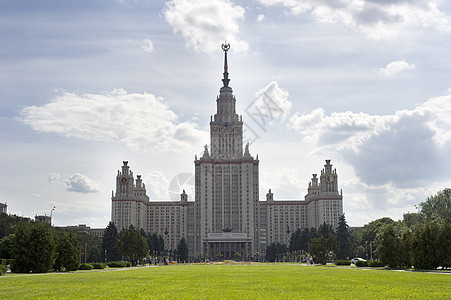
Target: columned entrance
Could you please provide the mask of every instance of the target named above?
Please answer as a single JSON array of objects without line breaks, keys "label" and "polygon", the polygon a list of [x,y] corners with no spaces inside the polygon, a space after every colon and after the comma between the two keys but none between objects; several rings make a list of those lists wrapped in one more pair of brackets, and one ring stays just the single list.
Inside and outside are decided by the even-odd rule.
[{"label": "columned entrance", "polygon": [[246,233],[212,233],[203,239],[205,257],[210,260],[216,260],[231,259],[229,260],[237,259],[234,253],[239,253],[243,260],[249,260],[250,256],[251,242],[252,240],[249,236],[248,238]]}]

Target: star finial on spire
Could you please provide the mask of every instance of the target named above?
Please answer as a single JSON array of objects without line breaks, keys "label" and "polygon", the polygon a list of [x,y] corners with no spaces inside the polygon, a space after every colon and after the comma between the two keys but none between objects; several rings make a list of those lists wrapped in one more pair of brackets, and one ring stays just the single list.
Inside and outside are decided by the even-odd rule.
[{"label": "star finial on spire", "polygon": [[226,42],[225,43],[221,45],[221,47],[224,52],[225,57],[224,60],[224,74],[223,72],[224,78],[222,79],[224,86],[224,87],[228,87],[228,86],[230,79],[228,79],[228,75],[229,75],[228,71],[227,56],[227,52],[230,48],[230,44]]}]

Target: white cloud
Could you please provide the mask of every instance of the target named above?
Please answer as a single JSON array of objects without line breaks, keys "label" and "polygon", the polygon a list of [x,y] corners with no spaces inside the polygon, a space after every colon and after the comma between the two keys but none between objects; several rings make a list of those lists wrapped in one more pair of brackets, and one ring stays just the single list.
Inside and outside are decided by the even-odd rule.
[{"label": "white cloud", "polygon": [[416,68],[415,64],[410,64],[407,62],[403,60],[398,60],[392,62],[388,64],[384,67],[380,69],[380,73],[381,73],[386,76],[391,76],[406,70],[411,70]]},{"label": "white cloud", "polygon": [[260,14],[258,14],[257,19],[258,22],[260,22],[264,20],[265,16],[266,15]]},{"label": "white cloud", "polygon": [[240,40],[237,36],[239,29],[238,21],[244,19],[245,9],[240,6],[234,4],[228,0],[213,0],[209,1],[197,0],[172,0],[167,3],[165,12],[165,17],[168,23],[173,27],[174,33],[180,32],[187,41],[187,46],[192,47],[196,51],[210,53],[217,51],[219,47],[225,40],[230,43],[234,51],[245,52],[250,48],[246,41]]},{"label": "white cloud", "polygon": [[164,174],[160,171],[154,171],[147,174],[143,177],[143,181],[146,186],[147,195],[148,194],[152,200],[158,199],[167,200],[169,199],[168,192],[169,181]]},{"label": "white cloud", "polygon": [[103,189],[103,185],[99,182],[92,179],[91,179],[85,175],[79,173],[75,173],[75,174],[64,180],[65,185],[67,190],[70,191],[82,193],[93,193],[102,192],[104,188]]},{"label": "white cloud", "polygon": [[[449,117],[451,113],[451,95],[431,99],[412,110],[399,111],[392,115],[383,116],[349,112],[339,113],[333,113],[327,117],[323,109],[318,109],[308,114],[294,114],[290,119],[289,126],[302,134],[305,139],[315,144],[319,148],[328,149],[343,157],[347,163],[353,165],[357,176],[366,184],[381,185],[393,182],[400,186],[408,187],[427,182],[430,178],[438,176],[451,166],[447,159],[448,153],[451,149],[451,121]],[[450,177],[448,175],[439,179]]]},{"label": "white cloud", "polygon": [[162,98],[149,94],[129,94],[121,88],[106,94],[79,94],[64,92],[49,103],[42,106],[28,106],[21,111],[22,121],[31,126],[35,131],[57,133],[65,137],[73,137],[87,140],[102,141],[116,141],[124,144],[129,148],[135,151],[147,151],[151,150],[168,151],[186,151],[189,147],[193,148],[207,141],[207,133],[197,130],[197,124],[189,121],[185,122],[178,122],[177,116],[168,106]]},{"label": "white cloud", "polygon": [[256,92],[254,101],[244,110],[253,121],[262,127],[269,125],[276,120],[284,121],[291,112],[292,103],[288,100],[289,94],[288,92],[279,87],[277,81],[272,81],[264,88]]},{"label": "white cloud", "polygon": [[48,178],[48,182],[51,183],[58,182],[60,178],[60,174],[55,172],[53,173],[49,173]]},{"label": "white cloud", "polygon": [[310,12],[312,16],[320,22],[325,23],[341,23],[365,34],[370,38],[376,39],[387,38],[392,38],[398,35],[402,31],[409,27],[420,26],[427,28],[431,27],[442,33],[447,33],[451,32],[451,24],[450,17],[445,15],[439,8],[442,0],[419,0],[415,1],[393,0],[382,1],[376,0],[361,0],[357,1],[353,0],[329,1],[305,0],[259,0],[264,6],[282,5],[288,8],[294,14],[298,14]]},{"label": "white cloud", "polygon": [[[267,172],[262,172],[260,182],[260,190],[266,194],[270,188],[272,193],[274,193],[274,200],[280,200],[303,199],[307,189],[309,178],[304,178],[300,175],[299,170],[294,169],[282,168],[278,168]],[[292,191],[296,191],[295,195]]]},{"label": "white cloud", "polygon": [[152,53],[154,49],[153,42],[151,40],[147,39],[146,38],[143,42],[143,43],[141,47],[145,52]]}]

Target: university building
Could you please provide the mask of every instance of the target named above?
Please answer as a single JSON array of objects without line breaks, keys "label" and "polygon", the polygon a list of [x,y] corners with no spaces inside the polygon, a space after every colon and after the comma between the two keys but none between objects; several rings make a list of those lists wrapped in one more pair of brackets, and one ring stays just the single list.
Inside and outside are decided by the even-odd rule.
[{"label": "university building", "polygon": [[132,226],[143,229],[148,233],[157,233],[164,237],[166,250],[175,249],[182,236],[186,239],[191,257],[201,256],[207,259],[228,258],[232,260],[237,252],[245,259],[249,259],[258,254],[264,257],[266,248],[270,243],[279,242],[288,245],[291,234],[299,228],[318,227],[323,223],[337,225],[339,216],[343,213],[342,194],[338,189],[338,174],[328,159],[320,175],[313,174],[305,199],[295,200],[274,199],[274,194],[269,190],[265,199],[259,199],[259,165],[258,154],[255,159],[250,153],[249,144],[243,145],[243,118],[236,113],[236,100],[232,89],[229,85],[227,55],[230,45],[223,44],[224,62],[223,85],[216,100],[217,107],[216,114],[210,119],[210,147],[205,146],[203,156],[195,158],[195,199],[189,199],[185,191],[181,191],[179,201],[150,201],[140,175],[134,176],[126,160],[116,175],[116,190],[112,195],[112,220],[119,230]]}]

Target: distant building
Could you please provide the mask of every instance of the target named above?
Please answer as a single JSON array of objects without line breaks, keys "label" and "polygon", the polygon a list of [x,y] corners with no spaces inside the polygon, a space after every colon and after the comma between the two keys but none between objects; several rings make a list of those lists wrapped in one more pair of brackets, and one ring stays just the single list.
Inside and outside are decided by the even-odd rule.
[{"label": "distant building", "polygon": [[50,216],[42,215],[36,215],[35,217],[35,221],[38,222],[40,222],[46,224],[51,225],[51,218]]},{"label": "distant building", "polygon": [[6,215],[7,211],[7,204],[5,203],[0,203],[0,213],[5,213]]},{"label": "distant building", "polygon": [[81,224],[77,226],[74,226],[58,227],[65,230],[70,230],[78,232],[86,233],[92,236],[103,238],[104,232],[105,232],[105,228],[92,228],[84,224]]},{"label": "distant building", "polygon": [[146,194],[146,188],[139,174],[135,179],[127,160],[123,162],[122,170],[116,174],[116,190],[112,197],[112,213],[111,218],[119,230],[132,226],[143,229],[148,233],[157,233],[164,237],[166,250],[175,249],[182,236],[187,240],[191,257],[201,256],[210,260],[219,257],[233,259],[236,252],[246,259],[250,259],[258,252],[261,257],[265,255],[266,248],[270,243],[277,242],[288,244],[291,234],[299,228],[318,227],[324,223],[337,226],[339,216],[343,214],[342,195],[338,189],[338,174],[328,159],[319,177],[314,173],[304,200],[275,200],[273,193],[269,190],[264,201],[259,199],[259,160],[250,155],[249,144],[244,145],[242,116],[236,115],[236,100],[231,87],[229,87],[227,56],[228,45],[223,45],[225,56],[224,62],[223,85],[216,100],[217,110],[210,122],[210,150],[205,145],[203,155],[199,158],[195,157],[195,199],[187,200],[188,196],[183,190],[178,201],[152,201]]}]

